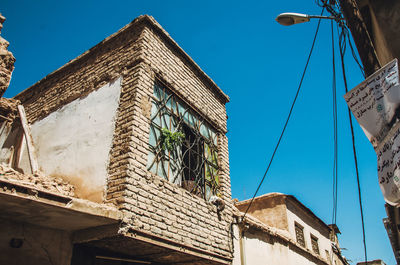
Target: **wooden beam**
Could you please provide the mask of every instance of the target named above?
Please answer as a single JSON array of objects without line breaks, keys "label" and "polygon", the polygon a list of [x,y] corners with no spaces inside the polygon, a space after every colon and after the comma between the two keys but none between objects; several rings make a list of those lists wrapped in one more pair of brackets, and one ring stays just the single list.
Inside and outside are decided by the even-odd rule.
[{"label": "wooden beam", "polygon": [[26,141],[28,154],[32,171],[33,175],[38,174],[39,170],[38,168],[38,164],[34,147],[32,137],[30,131],[29,124],[28,124],[24,108],[22,105],[18,105],[18,109],[22,126],[23,128],[25,139]]},{"label": "wooden beam", "polygon": [[3,122],[0,127],[0,148],[2,148],[6,140],[10,133],[12,128],[12,124],[11,124],[7,122]]},{"label": "wooden beam", "polygon": [[357,4],[355,0],[338,0],[342,9],[343,14],[347,22],[347,25],[350,30],[357,48],[360,57],[363,65],[366,76],[368,76],[372,74],[376,71],[381,68],[381,65],[378,58],[372,41]]}]

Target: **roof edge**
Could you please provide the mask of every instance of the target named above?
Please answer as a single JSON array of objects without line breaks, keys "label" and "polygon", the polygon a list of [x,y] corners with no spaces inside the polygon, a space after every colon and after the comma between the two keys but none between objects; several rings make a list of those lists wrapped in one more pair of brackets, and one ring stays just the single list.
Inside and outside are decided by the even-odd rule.
[{"label": "roof edge", "polygon": [[200,75],[209,82],[212,88],[216,90],[220,96],[224,99],[225,103],[228,103],[230,99],[229,98],[222,90],[201,68],[180,46],[179,45],[169,34],[152,16],[148,15],[143,15],[139,17],[137,17],[146,20],[154,27],[162,33],[162,34],[180,53],[189,62],[198,70]]},{"label": "roof edge", "polygon": [[[276,197],[282,197],[285,199],[289,199],[298,205],[304,210],[308,213],[310,214],[317,219],[319,223],[323,224],[323,226],[324,226],[330,230],[333,229],[321,219],[307,207],[297,199],[294,195],[290,195],[277,192],[272,192],[274,193],[268,193],[254,198],[254,201],[264,200],[264,199]],[[246,199],[248,200],[241,201],[237,203],[235,203],[235,207],[237,205],[245,205],[250,203],[251,199]]]},{"label": "roof edge", "polygon": [[[271,193],[267,193],[254,198],[254,201],[262,200],[266,198],[268,198],[284,196],[284,197],[288,195],[281,193],[277,192],[273,192]],[[237,205],[242,205],[247,204],[253,200],[251,199],[245,199],[247,200],[240,201],[234,204]]]},{"label": "roof edge", "polygon": [[168,33],[152,16],[148,15],[141,15],[134,19],[133,21],[126,25],[116,32],[110,35],[78,56],[73,59],[69,61],[65,64],[52,72],[48,74],[43,78],[19,93],[12,98],[18,98],[34,87],[50,78],[63,70],[74,63],[78,61],[92,52],[96,48],[108,42],[118,35],[130,28],[139,24],[142,23],[148,22],[150,26],[157,30],[162,36],[166,40],[196,69],[201,76],[200,78],[207,82],[211,87],[224,101],[224,103],[229,103],[229,98],[216,84],[200,67],[177,43]]}]

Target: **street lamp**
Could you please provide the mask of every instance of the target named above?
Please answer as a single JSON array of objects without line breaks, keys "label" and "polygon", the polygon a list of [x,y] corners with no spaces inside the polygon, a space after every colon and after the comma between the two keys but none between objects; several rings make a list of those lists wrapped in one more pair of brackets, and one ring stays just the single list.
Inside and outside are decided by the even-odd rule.
[{"label": "street lamp", "polygon": [[280,24],[286,26],[307,22],[309,22],[311,18],[331,19],[334,20],[339,21],[337,20],[342,20],[343,18],[331,16],[325,16],[311,15],[296,13],[282,13],[276,17],[276,21]]}]

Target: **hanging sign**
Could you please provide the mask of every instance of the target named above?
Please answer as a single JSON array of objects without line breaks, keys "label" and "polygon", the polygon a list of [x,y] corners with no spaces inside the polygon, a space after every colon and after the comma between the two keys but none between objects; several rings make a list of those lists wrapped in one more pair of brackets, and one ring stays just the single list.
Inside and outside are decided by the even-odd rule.
[{"label": "hanging sign", "polygon": [[377,155],[379,184],[385,199],[389,204],[395,205],[400,204],[400,88],[398,64],[397,58],[395,59],[370,76],[360,84],[344,95],[347,104],[374,148]]}]

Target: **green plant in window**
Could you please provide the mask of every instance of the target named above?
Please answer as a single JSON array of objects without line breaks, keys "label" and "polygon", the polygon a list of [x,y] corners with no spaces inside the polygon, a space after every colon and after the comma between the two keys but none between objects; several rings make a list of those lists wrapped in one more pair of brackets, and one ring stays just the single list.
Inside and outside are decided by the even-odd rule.
[{"label": "green plant in window", "polygon": [[167,150],[171,152],[172,151],[178,146],[181,145],[185,137],[185,134],[179,131],[171,132],[170,130],[166,128],[162,128],[161,146],[164,151]]}]

